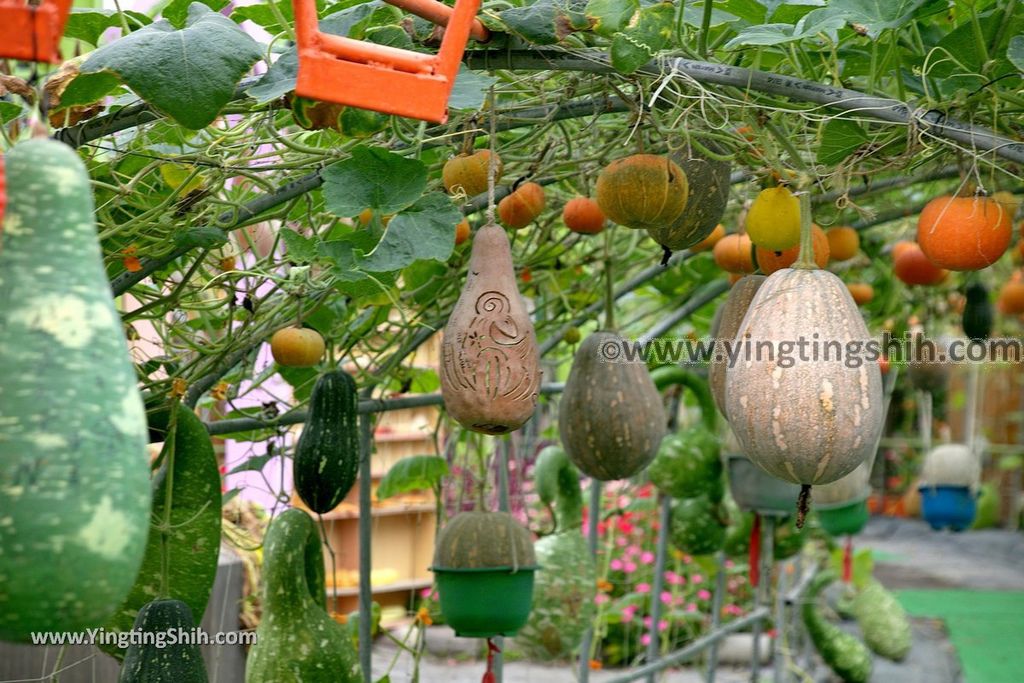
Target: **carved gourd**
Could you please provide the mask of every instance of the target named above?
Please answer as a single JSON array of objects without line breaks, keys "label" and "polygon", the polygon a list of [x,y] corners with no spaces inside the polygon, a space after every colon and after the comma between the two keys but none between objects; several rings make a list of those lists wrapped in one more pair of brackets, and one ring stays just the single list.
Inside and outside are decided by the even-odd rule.
[{"label": "carved gourd", "polygon": [[639,359],[628,361],[620,356],[613,360],[611,350],[621,351],[625,342],[617,333],[597,330],[583,341],[576,353],[560,404],[559,427],[562,444],[572,462],[585,474],[603,481],[627,478],[637,473],[655,458],[666,427],[666,417],[660,396],[644,362]]},{"label": "carved gourd", "polygon": [[[775,272],[760,286],[737,332],[737,338],[749,338],[754,348],[763,347],[726,370],[726,412],[743,452],[755,463],[778,478],[806,486],[832,482],[854,470],[872,453],[883,423],[881,374],[877,363],[866,361],[861,355],[870,334],[845,284],[831,272],[810,268],[792,268]],[[800,353],[797,344],[801,339],[818,346],[819,354]],[[832,349],[827,361],[823,351]],[[844,356],[837,360],[837,347]]]},{"label": "carved gourd", "polygon": [[728,419],[725,402],[726,372],[730,356],[736,353],[736,346],[731,347],[736,337],[736,333],[756,293],[767,278],[762,275],[747,275],[733,285],[726,300],[720,307],[711,330],[711,336],[715,346],[715,352],[709,368],[708,383],[716,405],[721,413]]},{"label": "carved gourd", "polygon": [[487,225],[479,230],[474,238],[466,283],[444,331],[440,376],[442,396],[448,413],[465,428],[487,434],[503,434],[517,429],[532,416],[537,400],[541,377],[538,350],[533,326],[516,286],[509,242],[504,230],[496,225]]}]

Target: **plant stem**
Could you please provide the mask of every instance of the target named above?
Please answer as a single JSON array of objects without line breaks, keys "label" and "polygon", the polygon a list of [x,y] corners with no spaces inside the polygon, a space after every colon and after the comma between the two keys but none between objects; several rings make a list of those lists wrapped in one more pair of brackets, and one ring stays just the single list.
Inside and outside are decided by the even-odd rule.
[{"label": "plant stem", "polygon": [[[705,0],[703,10],[701,26],[701,30],[698,37],[698,54],[703,58],[707,56],[707,38],[710,27],[713,4],[712,0]],[[685,7],[680,7],[680,12],[685,11]]]},{"label": "plant stem", "polygon": [[800,205],[800,250],[798,259],[793,268],[814,270],[818,267],[815,261],[812,234],[812,226],[810,192],[809,188],[805,188],[799,195]]},{"label": "plant stem", "polygon": [[604,258],[605,294],[605,329],[610,330],[615,330],[614,309],[614,304],[615,300],[614,291],[613,273],[611,255],[611,229],[605,229]]}]

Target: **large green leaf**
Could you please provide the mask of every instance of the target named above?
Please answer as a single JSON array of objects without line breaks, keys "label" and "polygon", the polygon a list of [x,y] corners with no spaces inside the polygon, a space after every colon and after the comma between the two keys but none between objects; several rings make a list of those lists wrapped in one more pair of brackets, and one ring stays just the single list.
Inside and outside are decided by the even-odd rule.
[{"label": "large green leaf", "polygon": [[928,0],[831,0],[828,7],[829,11],[841,17],[848,22],[864,28],[869,37],[873,39],[878,37],[885,29],[894,29],[902,27],[912,19],[918,8],[925,4]]},{"label": "large green leaf", "polygon": [[397,214],[389,223],[379,243],[361,262],[362,269],[373,272],[395,271],[421,259],[447,260],[454,247],[455,227],[462,219],[462,214],[452,203],[448,196],[437,191],[424,196],[411,207]]},{"label": "large green leaf", "polygon": [[593,23],[592,30],[601,35],[611,37],[616,33],[625,28],[639,9],[639,0],[589,0],[585,12]]},{"label": "large green leaf", "polygon": [[798,41],[823,33],[829,34],[834,40],[838,30],[845,25],[845,20],[842,16],[832,13],[830,8],[822,8],[808,13],[799,19],[796,24],[780,23],[763,24],[744,28],[724,46],[728,49],[744,46],[769,46]]},{"label": "large green leaf", "polygon": [[228,4],[228,0],[171,0],[169,4],[161,11],[161,16],[165,19],[169,20],[175,28],[182,28],[187,20],[190,7],[195,1],[205,5],[214,11],[218,12]]},{"label": "large green leaf", "polygon": [[1007,59],[1018,69],[1024,72],[1024,35],[1017,35],[1010,39],[1007,51]]},{"label": "large green leaf", "polygon": [[383,214],[395,213],[411,205],[422,195],[427,183],[427,170],[423,163],[417,160],[404,157],[379,147],[360,146],[353,149],[349,158],[326,167],[323,171],[323,193],[327,210],[341,217],[353,217],[368,208]]},{"label": "large green leaf", "polygon": [[674,27],[675,7],[671,2],[662,2],[641,9],[632,19],[627,27],[613,37],[610,52],[612,66],[619,72],[627,74],[632,73],[642,66],[668,45]]},{"label": "large green leaf", "polygon": [[817,162],[830,165],[840,162],[861,147],[868,139],[868,135],[860,125],[854,121],[845,119],[833,119],[824,126],[821,143],[817,151]]},{"label": "large green leaf", "polygon": [[442,478],[450,473],[446,460],[440,456],[424,455],[417,455],[403,458],[394,464],[383,477],[377,489],[377,498],[381,500],[409,491],[428,489],[432,490],[439,486]]},{"label": "large green leaf", "polygon": [[287,258],[291,261],[300,264],[312,262],[317,257],[317,240],[315,238],[308,238],[301,235],[293,230],[285,228],[278,232],[285,245]]},{"label": "large green leaf", "polygon": [[[105,627],[109,632],[131,630],[137,611],[144,605],[156,598],[178,599],[189,605],[197,623],[202,619],[214,583],[219,555],[221,528],[221,482],[218,464],[211,440],[203,424],[191,409],[179,404],[173,441],[173,452],[169,450],[163,465],[154,476],[151,524],[145,554],[134,586],[126,599]],[[165,410],[149,417],[150,430],[167,434],[170,411]],[[125,651],[105,643],[101,649],[120,659]],[[172,469],[170,498],[167,489],[169,463]]]},{"label": "large green leaf", "polygon": [[455,110],[467,110],[476,111],[482,109],[488,89],[498,80],[483,72],[470,70],[465,65],[461,65],[448,101],[449,108]]},{"label": "large green leaf", "polygon": [[98,44],[100,38],[107,29],[122,26],[121,15],[131,31],[132,30],[151,24],[153,20],[144,14],[133,11],[125,11],[121,13],[110,9],[92,9],[76,8],[71,11],[64,32],[65,37],[80,40],[94,46]]},{"label": "large green leaf", "polygon": [[534,44],[540,45],[555,44],[574,31],[588,27],[591,23],[585,14],[586,0],[537,0],[521,7],[514,7],[500,12],[499,17],[510,32]]},{"label": "large green leaf", "polygon": [[196,2],[189,6],[185,28],[176,31],[167,19],[156,22],[97,50],[81,67],[83,73],[106,71],[115,74],[145,100],[187,128],[200,129],[211,123],[230,100],[240,79],[262,55],[258,44],[229,19]]}]

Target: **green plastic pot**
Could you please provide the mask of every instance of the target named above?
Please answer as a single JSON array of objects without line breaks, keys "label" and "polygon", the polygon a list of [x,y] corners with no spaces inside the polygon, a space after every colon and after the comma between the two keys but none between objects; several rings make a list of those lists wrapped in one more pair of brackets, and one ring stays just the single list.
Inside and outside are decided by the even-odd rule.
[{"label": "green plastic pot", "polygon": [[853,502],[825,505],[816,505],[815,509],[822,528],[832,536],[853,535],[862,530],[869,518],[869,513],[867,497]]},{"label": "green plastic pot", "polygon": [[527,567],[483,568],[462,569],[434,567],[430,569],[435,573],[441,610],[447,624],[452,627],[458,637],[489,638],[499,636],[514,636],[520,628],[526,624],[531,610],[536,565]]},{"label": "green plastic pot", "polygon": [[757,512],[764,516],[787,516],[794,513],[800,492],[800,486],[777,478],[769,474],[749,460],[744,454],[728,454],[727,462],[730,490],[735,501],[744,510]]}]

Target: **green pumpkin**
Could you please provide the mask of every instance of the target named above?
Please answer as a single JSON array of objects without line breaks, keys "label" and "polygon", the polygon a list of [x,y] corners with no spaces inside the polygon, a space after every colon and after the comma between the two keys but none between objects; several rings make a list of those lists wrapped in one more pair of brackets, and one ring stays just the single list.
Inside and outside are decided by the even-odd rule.
[{"label": "green pumpkin", "polygon": [[730,186],[731,166],[728,162],[709,159],[693,149],[684,149],[669,156],[685,173],[688,182],[689,196],[685,209],[677,219],[661,227],[649,227],[647,233],[667,251],[677,251],[692,246],[709,236],[721,220],[727,205]]},{"label": "green pumpkin", "polygon": [[540,453],[534,469],[534,479],[542,503],[555,508],[556,532],[537,540],[534,547],[540,568],[535,575],[533,601],[529,620],[516,637],[516,642],[532,659],[547,660],[572,658],[594,616],[597,577],[595,563],[580,528],[582,523],[582,497],[579,481],[580,474],[560,447],[550,446]]},{"label": "green pumpkin", "polygon": [[713,501],[721,500],[724,490],[723,468],[719,453],[719,442],[716,436],[701,426],[695,426],[667,436],[662,441],[656,457],[648,469],[649,478],[659,491],[674,498],[690,498],[705,494]]},{"label": "green pumpkin", "polygon": [[723,521],[724,515],[720,503],[713,502],[706,496],[676,500],[672,504],[670,528],[670,540],[675,547],[683,552],[693,555],[706,555],[720,550],[723,546],[726,534],[726,527]]},{"label": "green pumpkin", "polygon": [[750,548],[750,538],[754,520],[754,513],[741,511],[731,497],[726,497],[724,503],[729,514],[730,523],[727,529],[723,549],[727,556],[747,558]]},{"label": "green pumpkin", "polygon": [[450,519],[437,537],[433,567],[443,569],[521,568],[533,567],[537,564],[530,533],[508,513],[500,512],[474,511],[460,513]]}]

